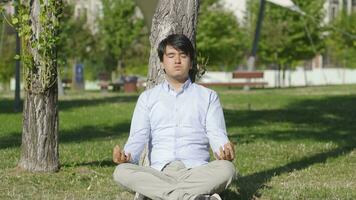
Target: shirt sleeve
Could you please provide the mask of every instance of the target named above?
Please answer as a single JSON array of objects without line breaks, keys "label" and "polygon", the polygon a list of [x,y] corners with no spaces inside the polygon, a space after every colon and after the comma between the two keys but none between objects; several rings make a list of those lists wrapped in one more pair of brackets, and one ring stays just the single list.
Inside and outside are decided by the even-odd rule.
[{"label": "shirt sleeve", "polygon": [[126,156],[129,152],[131,155],[131,162],[134,163],[138,163],[141,154],[146,144],[148,143],[151,130],[150,126],[149,115],[149,110],[147,104],[147,96],[146,92],[145,92],[140,95],[140,96],[137,102],[133,115],[131,123],[130,132],[130,134],[124,148]]},{"label": "shirt sleeve", "polygon": [[207,137],[208,135],[210,145],[214,153],[218,153],[219,155],[219,148],[222,147],[229,141],[227,135],[225,121],[223,113],[223,110],[221,106],[219,98],[216,92],[212,92],[210,96],[210,100],[206,119],[206,125]]}]

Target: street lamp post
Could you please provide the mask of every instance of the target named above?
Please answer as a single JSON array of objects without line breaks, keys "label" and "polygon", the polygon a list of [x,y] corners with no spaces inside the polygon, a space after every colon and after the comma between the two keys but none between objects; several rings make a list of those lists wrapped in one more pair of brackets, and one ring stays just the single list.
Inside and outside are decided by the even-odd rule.
[{"label": "street lamp post", "polygon": [[[248,71],[253,71],[255,68],[255,63],[258,45],[259,39],[262,26],[262,20],[263,22],[265,8],[266,0],[261,0],[260,3],[258,16],[256,26],[254,38],[252,46],[251,54],[250,55],[247,64],[248,65],[247,68]],[[244,88],[245,90],[249,90],[250,89],[249,86],[245,86]]]}]

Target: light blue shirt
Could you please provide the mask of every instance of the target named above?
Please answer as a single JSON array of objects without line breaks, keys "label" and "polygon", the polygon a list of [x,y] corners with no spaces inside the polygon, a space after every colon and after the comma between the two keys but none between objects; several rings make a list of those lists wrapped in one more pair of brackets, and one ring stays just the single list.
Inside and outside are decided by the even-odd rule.
[{"label": "light blue shirt", "polygon": [[124,149],[126,153],[131,153],[131,163],[138,163],[141,154],[145,146],[148,142],[149,152],[148,157],[150,162],[150,166],[161,171],[163,167],[170,162],[179,160],[183,162],[188,169],[208,163],[210,159],[209,148],[209,144],[213,151],[218,153],[220,147],[228,142],[224,117],[223,112],[218,96],[215,91],[209,89],[192,82],[188,79],[184,84],[179,92],[174,91],[167,81],[164,82],[151,89],[144,91],[139,97],[133,115],[131,124],[130,135]]}]

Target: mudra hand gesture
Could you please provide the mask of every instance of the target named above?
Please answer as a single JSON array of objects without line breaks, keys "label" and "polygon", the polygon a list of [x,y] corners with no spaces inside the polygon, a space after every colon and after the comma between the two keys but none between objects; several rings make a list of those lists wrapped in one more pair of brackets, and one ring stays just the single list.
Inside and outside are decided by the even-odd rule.
[{"label": "mudra hand gesture", "polygon": [[214,154],[215,158],[219,160],[225,160],[232,161],[235,157],[235,153],[234,144],[230,142],[229,142],[224,145],[224,148],[220,146],[219,150],[220,150],[219,154],[215,153]]},{"label": "mudra hand gesture", "polygon": [[113,162],[117,164],[125,163],[129,162],[131,158],[131,154],[129,152],[127,156],[126,156],[124,151],[122,151],[120,147],[118,146],[120,145],[116,145],[113,149]]}]

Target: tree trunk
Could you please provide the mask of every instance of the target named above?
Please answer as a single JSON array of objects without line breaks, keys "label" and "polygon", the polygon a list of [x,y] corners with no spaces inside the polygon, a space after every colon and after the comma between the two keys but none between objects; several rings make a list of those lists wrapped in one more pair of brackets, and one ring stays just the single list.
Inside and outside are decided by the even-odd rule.
[{"label": "tree trunk", "polygon": [[50,172],[59,170],[58,137],[58,128],[57,91],[55,86],[51,90],[49,90],[43,94],[31,94],[30,92],[26,92],[25,99],[23,121],[22,150],[19,166],[24,169],[34,172]]},{"label": "tree trunk", "polygon": [[[149,62],[149,67],[147,81],[147,89],[151,88],[163,81],[164,75],[163,70],[160,70],[160,61],[158,56],[157,49],[159,42],[169,35],[174,33],[186,35],[192,42],[195,47],[195,43],[196,27],[198,18],[198,14],[200,2],[199,0],[190,0],[186,1],[176,0],[172,0],[168,1],[164,0],[159,0],[152,22],[150,40],[151,48]],[[144,151],[141,156],[140,164],[145,166],[149,165],[147,154],[147,145]],[[135,199],[141,199],[143,195],[136,194]],[[191,77],[192,81],[194,81],[196,77]],[[193,67],[197,67],[194,64]]]},{"label": "tree trunk", "polygon": [[[58,110],[57,106],[58,98],[57,73],[57,52],[55,40],[58,32],[58,17],[60,8],[62,5],[62,0],[48,0],[44,1],[38,0],[23,0],[21,3],[24,8],[21,12],[26,12],[30,15],[28,21],[24,21],[19,27],[26,31],[26,26],[30,26],[31,31],[22,34],[23,48],[22,56],[25,69],[25,100],[23,112],[23,119],[22,150],[19,167],[32,172],[53,172],[59,170],[58,135]],[[47,17],[43,21],[43,15]],[[42,20],[39,19],[42,14]]]}]

